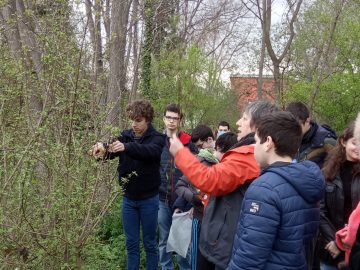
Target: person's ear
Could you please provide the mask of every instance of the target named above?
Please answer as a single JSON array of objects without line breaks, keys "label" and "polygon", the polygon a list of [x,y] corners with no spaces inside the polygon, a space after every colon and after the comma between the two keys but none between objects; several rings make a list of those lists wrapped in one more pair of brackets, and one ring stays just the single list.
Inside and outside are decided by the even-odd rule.
[{"label": "person's ear", "polygon": [[274,146],[274,144],[273,140],[271,136],[267,136],[265,143],[266,148],[266,152],[270,151]]}]

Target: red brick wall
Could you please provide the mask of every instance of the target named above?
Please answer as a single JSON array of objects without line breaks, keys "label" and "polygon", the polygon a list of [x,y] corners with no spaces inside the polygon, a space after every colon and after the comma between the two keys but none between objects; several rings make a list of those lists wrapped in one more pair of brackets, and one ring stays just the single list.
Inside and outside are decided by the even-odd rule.
[{"label": "red brick wall", "polygon": [[[239,99],[238,103],[240,108],[244,108],[248,103],[253,101],[257,99],[257,81],[258,77],[254,76],[230,76],[231,88],[239,94]],[[274,100],[275,98],[274,83],[274,79],[269,77],[263,78],[262,87],[263,92],[262,93],[262,99]]]}]

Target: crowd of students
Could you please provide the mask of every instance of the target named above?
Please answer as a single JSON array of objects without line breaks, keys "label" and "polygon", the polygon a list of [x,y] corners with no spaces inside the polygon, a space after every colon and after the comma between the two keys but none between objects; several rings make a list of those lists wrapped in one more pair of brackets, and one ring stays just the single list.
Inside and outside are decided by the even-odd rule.
[{"label": "crowd of students", "polygon": [[237,134],[230,131],[230,125],[224,121],[219,122],[216,137],[208,126],[200,124],[189,134],[181,130],[183,115],[179,106],[173,103],[165,107],[163,118],[165,130],[163,134],[155,130],[151,123],[155,112],[148,101],[139,100],[128,105],[127,112],[132,124],[130,129],[126,130],[113,142],[108,144],[99,142],[92,147],[91,154],[96,158],[105,160],[119,157],[119,180],[124,192],[122,203],[122,220],[126,240],[127,260],[127,269],[140,269],[140,230],[142,236],[146,257],[146,269],[174,269],[173,253],[166,250],[174,213],[187,212],[192,221],[191,244],[186,256],[175,256],[180,270],[261,269],[360,269],[360,168],[360,113],[356,122],[351,122],[338,138],[333,130],[327,125],[320,125],[311,119],[307,106],[301,102],[290,102],[283,111],[268,101],[256,101],[248,104],[237,123]]}]

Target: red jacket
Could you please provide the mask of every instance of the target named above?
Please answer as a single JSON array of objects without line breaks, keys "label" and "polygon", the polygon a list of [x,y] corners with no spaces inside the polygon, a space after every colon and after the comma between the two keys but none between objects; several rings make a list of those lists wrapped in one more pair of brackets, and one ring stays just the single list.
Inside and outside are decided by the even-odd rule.
[{"label": "red jacket", "polygon": [[336,243],[339,248],[344,251],[345,251],[345,260],[348,265],[349,261],[349,258],[351,250],[352,247],[356,239],[357,233],[359,227],[360,219],[360,201],[356,208],[351,214],[349,218],[349,225],[340,230],[336,233]]},{"label": "red jacket", "polygon": [[187,148],[183,148],[177,152],[175,159],[176,164],[186,177],[200,190],[212,196],[221,196],[230,193],[246,182],[250,181],[259,176],[260,172],[259,166],[254,157],[254,145],[246,145],[227,151],[220,162],[210,167],[201,164],[198,160]]}]

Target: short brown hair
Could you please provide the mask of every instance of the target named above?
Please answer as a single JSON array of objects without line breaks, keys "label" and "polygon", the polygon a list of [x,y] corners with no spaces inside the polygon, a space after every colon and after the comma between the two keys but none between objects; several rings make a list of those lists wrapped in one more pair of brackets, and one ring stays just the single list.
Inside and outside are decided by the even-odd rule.
[{"label": "short brown hair", "polygon": [[180,105],[179,105],[175,103],[171,103],[167,105],[164,111],[164,117],[166,114],[166,112],[171,112],[176,113],[178,114],[180,119],[184,118],[183,117],[182,111],[181,110]]},{"label": "short brown hair", "polygon": [[293,114],[297,120],[304,124],[306,121],[310,116],[310,112],[307,106],[302,102],[298,101],[293,101],[295,102],[291,102],[286,106],[285,111],[287,111]]},{"label": "short brown hair", "polygon": [[133,103],[127,105],[126,111],[129,118],[133,120],[137,118],[144,117],[148,123],[152,122],[154,115],[154,110],[152,106],[149,101],[145,100],[136,100],[132,102]]},{"label": "short brown hair", "polygon": [[204,124],[198,124],[193,130],[191,134],[191,141],[195,144],[198,140],[205,141],[210,137],[213,139],[214,139],[214,135],[210,127]]},{"label": "short brown hair", "polygon": [[257,128],[256,132],[260,140],[260,144],[264,143],[269,135],[272,139],[275,146],[275,153],[281,157],[288,156],[294,158],[300,146],[302,138],[302,132],[301,127],[297,119],[289,112],[279,111],[261,117],[257,123]]}]

